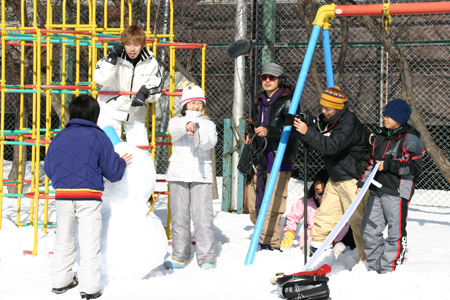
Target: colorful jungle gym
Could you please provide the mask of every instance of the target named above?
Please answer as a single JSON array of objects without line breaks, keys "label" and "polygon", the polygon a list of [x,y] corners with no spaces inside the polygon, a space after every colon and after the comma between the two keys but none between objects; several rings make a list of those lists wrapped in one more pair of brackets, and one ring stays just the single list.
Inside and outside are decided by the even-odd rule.
[{"label": "colorful jungle gym", "polygon": [[[43,234],[47,233],[48,225],[56,225],[48,222],[49,200],[54,198],[54,192],[49,188],[51,184],[46,176],[44,180],[40,178],[42,163],[42,152],[47,150],[53,136],[62,129],[68,120],[64,119],[66,95],[90,94],[94,97],[101,93],[93,79],[93,71],[98,60],[97,53],[99,49],[103,49],[103,55],[116,43],[120,42],[120,34],[126,26],[133,24],[133,14],[131,1],[120,0],[120,25],[117,29],[108,27],[108,0],[103,1],[103,27],[97,24],[97,1],[93,0],[84,1],[76,0],[76,24],[68,24],[65,16],[60,23],[54,23],[52,2],[47,0],[46,21],[44,26],[38,24],[38,4],[36,0],[32,1],[32,27],[26,27],[25,18],[29,17],[30,11],[25,12],[24,1],[20,1],[20,26],[12,26],[6,22],[6,0],[1,0],[2,13],[1,20],[1,100],[0,155],[2,159],[0,165],[1,176],[4,178],[5,145],[17,145],[19,149],[18,178],[1,181],[0,208],[3,208],[3,198],[17,198],[17,226],[34,226],[34,243],[32,255],[37,256],[38,227],[43,227]],[[169,101],[169,119],[174,115],[175,96],[181,96],[180,89],[175,89],[175,65],[176,49],[198,49],[202,55],[201,88],[205,88],[205,44],[182,43],[174,42],[173,21],[173,0],[169,1],[170,10],[168,34],[156,34],[150,29],[151,1],[147,2],[147,25],[145,29],[147,49],[151,49],[156,57],[158,47],[169,47],[169,88],[164,90],[159,101]],[[11,45],[19,48],[21,54],[20,75],[20,84],[8,84],[6,65],[6,48],[2,45]],[[6,93],[18,93],[20,97],[20,129],[5,130]],[[171,153],[171,140],[167,132],[156,132],[156,126],[150,126],[149,133],[150,145],[141,147],[150,149],[154,161],[157,146],[169,146],[169,157]],[[75,85],[66,85],[66,57],[69,47],[74,47],[76,52],[75,65]],[[51,128],[52,95],[59,95],[61,110],[60,128]],[[25,128],[24,100],[26,94],[32,94],[32,128]],[[26,82],[25,71],[25,52],[32,47],[33,56],[33,71],[32,82]],[[31,178],[26,178],[21,170],[27,159],[23,157],[23,146],[31,146]],[[21,222],[21,206],[23,198],[30,199],[29,223]],[[154,102],[147,112],[147,125],[156,123],[156,110]],[[83,70],[80,61],[82,47],[88,49],[88,71]],[[55,57],[61,62],[61,71],[58,75],[52,71]],[[17,186],[18,194],[4,193],[4,186]],[[61,0],[62,17],[67,15],[67,0]],[[43,199],[43,222],[39,222],[39,205]],[[170,212],[168,208],[166,232],[170,236]],[[121,95],[133,95],[135,92],[106,92]],[[30,184],[30,192],[22,192],[25,183]],[[168,142],[155,142],[158,137],[168,138]],[[87,14],[89,22],[81,23],[81,18]],[[86,81],[82,81],[81,74],[84,71],[87,75]],[[153,193],[169,195],[168,191],[156,191]],[[57,56],[54,50],[55,44],[59,46]],[[2,213],[0,209],[0,231],[2,223]],[[127,10],[128,24],[124,24]],[[59,82],[54,80],[60,74]],[[85,5],[82,12],[81,1]],[[88,12],[84,11],[87,3]],[[45,48],[45,55],[41,50]],[[160,183],[165,179],[158,179]],[[45,72],[41,69],[45,66]]]},{"label": "colorful jungle gym", "polygon": [[[331,4],[322,6],[317,13],[313,25],[314,25],[297,82],[289,111],[290,114],[295,114],[297,110],[308,72],[320,33],[322,32],[322,40],[324,52],[326,76],[328,88],[334,86],[334,76],[333,72],[331,51],[329,29],[331,27],[330,20],[340,16],[358,16],[367,15],[374,16],[379,15],[383,16],[385,31],[391,23],[391,15],[433,14],[444,13],[450,13],[450,2],[427,2],[429,3],[379,4],[355,5],[341,5]],[[261,233],[277,178],[273,175],[268,181],[255,227],[245,261],[245,265],[250,265],[252,264]],[[281,165],[292,126],[284,126],[281,139],[278,146],[271,173],[278,173]],[[303,267],[302,271],[312,264],[313,261],[327,245],[325,241],[308,263]],[[307,251],[305,251],[305,262]]]}]

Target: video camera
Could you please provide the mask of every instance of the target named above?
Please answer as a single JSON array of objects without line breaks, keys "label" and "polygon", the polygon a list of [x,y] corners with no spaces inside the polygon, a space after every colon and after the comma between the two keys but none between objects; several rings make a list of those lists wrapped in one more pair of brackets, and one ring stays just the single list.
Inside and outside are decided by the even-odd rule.
[{"label": "video camera", "polygon": [[300,112],[297,114],[286,114],[285,119],[285,126],[289,126],[293,125],[294,121],[294,118],[300,119],[303,122],[308,126],[315,126],[317,123],[317,118],[312,115],[311,115],[309,111],[302,111],[304,112]]}]

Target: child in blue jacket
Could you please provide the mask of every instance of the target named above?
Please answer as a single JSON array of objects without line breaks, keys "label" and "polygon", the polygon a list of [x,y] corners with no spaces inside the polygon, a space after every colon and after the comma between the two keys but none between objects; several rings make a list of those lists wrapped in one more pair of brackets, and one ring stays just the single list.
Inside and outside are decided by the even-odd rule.
[{"label": "child in blue jacket", "polygon": [[101,210],[103,185],[103,176],[112,182],[120,180],[124,174],[126,165],[131,163],[131,155],[125,154],[121,157],[115,152],[112,143],[105,133],[96,124],[100,110],[99,104],[93,97],[86,95],[81,95],[72,100],[69,106],[70,120],[67,124],[65,129],[58,133],[49,146],[45,159],[44,171],[52,182],[55,194],[57,217],[57,228],[51,269],[52,293],[61,294],[78,285],[78,280],[72,269],[77,256],[77,250],[76,233],[78,224],[78,236],[80,251],[80,267],[78,273],[80,281],[79,290],[82,298],[89,299],[94,299],[101,296],[100,283],[100,272],[102,261],[100,250],[100,238],[102,226]]},{"label": "child in blue jacket", "polygon": [[[395,270],[397,265],[402,264],[405,258],[407,242],[406,224],[409,202],[414,193],[417,179],[421,172],[423,165],[422,159],[425,151],[424,146],[420,139],[420,135],[415,128],[407,123],[412,112],[411,108],[405,100],[399,99],[394,99],[386,105],[383,111],[383,118],[384,126],[375,138],[371,154],[372,160],[364,175],[363,180],[357,184],[360,189],[377,162],[381,162],[374,179],[382,185],[380,186],[371,185],[369,198],[365,208],[364,216],[361,226],[361,231],[368,268],[379,273],[387,273]],[[383,237],[383,232],[387,226],[387,237]]]}]

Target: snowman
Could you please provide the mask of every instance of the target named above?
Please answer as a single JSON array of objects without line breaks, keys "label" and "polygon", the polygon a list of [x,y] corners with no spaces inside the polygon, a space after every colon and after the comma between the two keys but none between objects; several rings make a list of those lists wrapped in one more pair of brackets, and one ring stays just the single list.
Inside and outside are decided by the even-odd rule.
[{"label": "snowman", "polygon": [[147,153],[138,148],[120,140],[112,127],[107,127],[103,129],[113,143],[115,151],[120,155],[127,153],[132,155],[131,163],[127,167],[122,179],[114,184],[105,179],[105,189],[103,195],[102,213],[103,223],[101,238],[101,249],[103,260],[102,274],[112,279],[141,279],[145,277],[155,268],[161,265],[168,250],[168,243],[164,228],[159,218],[152,212],[148,212],[147,202],[153,191],[156,181],[156,173],[153,161]]}]

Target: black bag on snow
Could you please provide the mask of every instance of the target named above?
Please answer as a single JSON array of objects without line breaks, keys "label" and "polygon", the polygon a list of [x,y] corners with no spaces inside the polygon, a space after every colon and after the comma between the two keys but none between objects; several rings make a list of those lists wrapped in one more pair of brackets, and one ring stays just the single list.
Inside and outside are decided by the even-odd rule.
[{"label": "black bag on snow", "polygon": [[325,300],[329,299],[330,291],[327,284],[329,278],[325,276],[305,275],[291,275],[280,278],[276,281],[278,291],[280,295],[286,299],[293,300]]}]

